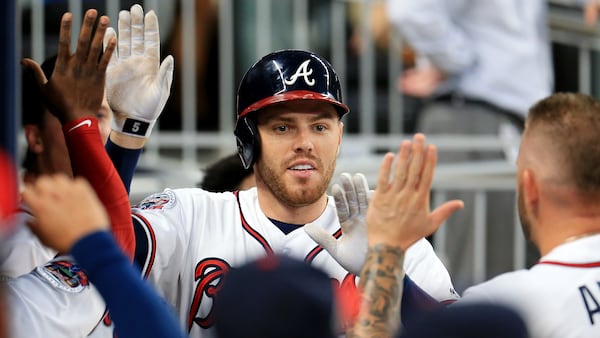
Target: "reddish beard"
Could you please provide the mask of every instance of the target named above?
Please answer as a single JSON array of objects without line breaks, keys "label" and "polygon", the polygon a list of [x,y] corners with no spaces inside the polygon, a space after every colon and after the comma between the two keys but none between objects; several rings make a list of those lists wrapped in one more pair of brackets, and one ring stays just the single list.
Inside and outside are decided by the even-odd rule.
[{"label": "reddish beard", "polygon": [[[257,162],[255,173],[258,180],[261,180],[278,200],[289,206],[298,207],[309,205],[318,201],[326,192],[334,172],[335,164],[335,159],[328,166],[324,166],[321,160],[314,157],[298,156],[284,163],[280,169],[281,173],[273,167],[268,165],[262,160]],[[315,163],[317,172],[322,173],[322,180],[315,184],[311,184],[309,179],[304,180],[300,178],[301,184],[301,188],[296,185],[292,187],[285,183],[284,176],[289,167],[289,163],[295,162],[298,158],[308,159]]]}]

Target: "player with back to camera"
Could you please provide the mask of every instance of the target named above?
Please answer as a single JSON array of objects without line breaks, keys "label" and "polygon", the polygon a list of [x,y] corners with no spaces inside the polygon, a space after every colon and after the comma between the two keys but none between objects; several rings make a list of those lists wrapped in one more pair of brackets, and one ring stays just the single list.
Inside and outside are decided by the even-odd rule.
[{"label": "player with back to camera", "polygon": [[[503,274],[483,283],[468,288],[461,299],[450,307],[480,303],[505,306],[514,309],[523,319],[531,337],[596,337],[600,331],[600,256],[598,249],[600,242],[600,162],[600,101],[588,95],[575,93],[555,93],[541,100],[531,107],[527,117],[517,160],[517,172],[518,210],[524,234],[539,250],[541,258],[533,267]],[[439,225],[426,216],[429,205],[430,184],[414,184],[414,182],[431,182],[436,153],[432,146],[425,147],[423,138],[416,149],[429,164],[427,170],[413,170],[404,175],[395,175],[391,183],[385,174],[381,174],[367,216],[369,251],[361,281],[374,285],[401,285],[402,280],[400,268],[391,275],[389,266],[397,266],[414,241],[435,231]],[[383,330],[393,330],[392,324],[386,317],[394,307],[383,308],[375,306],[384,302],[369,302],[366,297],[362,304],[362,315]],[[402,293],[383,295],[381,286],[366,292],[390,303],[398,303]],[[409,162],[410,147],[406,146],[400,153],[397,167],[406,167]],[[385,165],[390,169],[393,157],[387,155]],[[370,330],[370,326],[365,325],[358,330]]]},{"label": "player with back to camera", "polygon": [[[356,292],[356,275],[360,269],[352,258],[344,263],[345,269],[303,231],[304,226],[311,223],[311,234],[318,238],[321,230],[329,237],[341,235],[340,225],[349,229],[364,221],[368,187],[363,175],[354,177],[364,192],[361,198],[339,206],[356,211],[360,201],[362,209],[338,220],[335,202],[326,193],[334,171],[343,129],[342,116],[348,112],[348,107],[342,102],[339,82],[331,65],[317,54],[298,50],[285,50],[268,54],[251,67],[240,84],[238,92],[238,119],[235,131],[240,156],[245,166],[254,168],[256,187],[248,190],[216,194],[200,189],[167,189],[144,199],[132,211],[137,235],[136,259],[144,262],[144,272],[162,295],[178,312],[180,321],[192,337],[211,336],[214,319],[213,308],[226,273],[231,269],[266,255],[285,254],[324,270],[346,292]],[[414,281],[439,301],[456,300],[448,273],[425,239],[415,244],[407,254],[405,268]],[[343,239],[344,245],[335,246],[342,252],[367,250],[364,232],[346,233]],[[434,210],[434,218],[441,223],[452,211],[447,206]],[[346,188],[352,178],[345,174],[342,185]]]}]

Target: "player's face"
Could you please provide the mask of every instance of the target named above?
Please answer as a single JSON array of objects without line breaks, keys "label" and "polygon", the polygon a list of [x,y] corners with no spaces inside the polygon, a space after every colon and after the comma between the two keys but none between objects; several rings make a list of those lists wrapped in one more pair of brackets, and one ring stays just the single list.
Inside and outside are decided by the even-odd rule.
[{"label": "player's face", "polygon": [[61,125],[58,119],[46,110],[44,113],[44,124],[40,132],[41,150],[39,153],[41,174],[64,173],[72,177],[72,170],[69,156]]},{"label": "player's face", "polygon": [[260,138],[261,150],[260,157],[255,166],[255,171],[257,186],[265,190],[278,200],[289,206],[298,207],[309,205],[316,202],[324,196],[333,175],[338,151],[342,135],[343,126],[336,111],[332,105],[323,102],[310,100],[299,100],[286,102],[270,106],[259,113],[257,122]]}]

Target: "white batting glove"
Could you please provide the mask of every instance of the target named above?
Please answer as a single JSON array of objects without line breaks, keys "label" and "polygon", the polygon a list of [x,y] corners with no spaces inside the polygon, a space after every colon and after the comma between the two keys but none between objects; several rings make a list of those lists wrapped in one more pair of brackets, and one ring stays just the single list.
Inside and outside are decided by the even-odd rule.
[{"label": "white batting glove", "polygon": [[[114,113],[114,117],[111,126],[114,131],[128,135],[146,138],[150,136],[152,129],[163,109],[169,96],[173,75],[174,60],[170,54],[160,65],[160,39],[157,15],[152,11],[148,12],[145,17],[142,7],[137,5],[132,6],[130,11],[123,11],[119,12],[118,29],[119,33],[118,46],[113,54],[107,69],[106,80],[107,100]],[[116,36],[115,29],[109,28],[104,37],[105,47],[111,37]]]},{"label": "white batting glove", "polygon": [[316,242],[331,254],[331,255],[342,267],[358,276],[366,259],[367,245],[367,231],[366,217],[370,193],[367,181],[364,175],[359,173],[352,176],[347,173],[342,173],[340,179],[342,186],[335,184],[332,187],[332,192],[336,206],[338,216],[343,234],[341,238],[337,239],[315,223],[308,223],[303,227],[306,233]]}]

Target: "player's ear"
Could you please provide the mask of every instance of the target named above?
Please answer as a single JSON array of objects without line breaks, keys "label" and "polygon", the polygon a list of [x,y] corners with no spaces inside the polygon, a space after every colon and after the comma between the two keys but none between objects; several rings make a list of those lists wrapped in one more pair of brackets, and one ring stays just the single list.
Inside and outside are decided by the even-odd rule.
[{"label": "player's ear", "polygon": [[538,208],[540,195],[539,186],[539,181],[535,174],[532,170],[528,169],[524,169],[522,176],[522,185],[523,183],[522,191],[523,195],[522,197],[526,207],[534,216],[537,215]]},{"label": "player's ear", "polygon": [[36,154],[43,152],[44,148],[43,139],[42,141],[41,132],[37,125],[24,125],[24,134],[28,145],[28,149],[32,152]]},{"label": "player's ear", "polygon": [[341,143],[342,141],[343,131],[344,123],[341,121],[339,121],[339,125],[340,129],[339,135],[337,148],[336,157],[339,155]]}]

